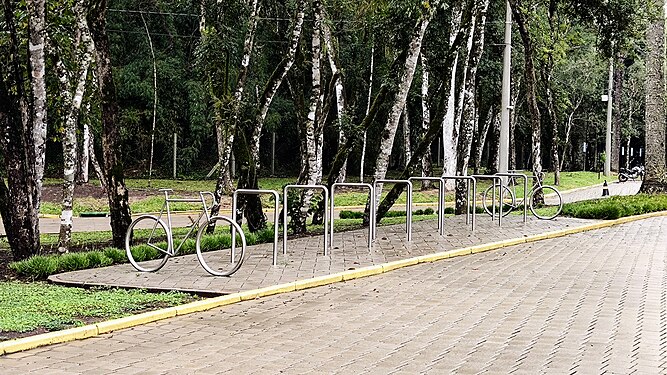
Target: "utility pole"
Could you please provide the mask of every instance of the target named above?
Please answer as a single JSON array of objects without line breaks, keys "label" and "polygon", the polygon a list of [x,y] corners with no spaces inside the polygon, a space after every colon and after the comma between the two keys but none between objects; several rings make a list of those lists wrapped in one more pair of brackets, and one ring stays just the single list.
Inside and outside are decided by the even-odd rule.
[{"label": "utility pole", "polygon": [[613,102],[612,98],[614,81],[614,62],[613,58],[610,58],[609,63],[609,78],[607,98],[607,121],[606,132],[605,153],[604,176],[609,177],[611,173],[611,164],[612,142],[612,120]]},{"label": "utility pole", "polygon": [[499,146],[499,161],[498,170],[502,173],[507,173],[509,165],[510,115],[511,107],[510,109],[511,74],[512,34],[512,14],[509,0],[506,4],[505,35],[503,64],[502,87],[501,112],[501,120]]}]

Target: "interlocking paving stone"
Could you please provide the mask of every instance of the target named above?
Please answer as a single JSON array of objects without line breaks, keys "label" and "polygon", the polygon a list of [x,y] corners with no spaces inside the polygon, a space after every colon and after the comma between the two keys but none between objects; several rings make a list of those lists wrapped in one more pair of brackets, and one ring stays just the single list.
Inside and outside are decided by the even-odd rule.
[{"label": "interlocking paving stone", "polygon": [[391,373],[528,374],[544,373],[611,374],[667,374],[667,312],[667,217],[658,217],[628,224],[500,250],[411,267],[377,276],[243,303],[124,330],[93,339],[51,346],[0,358],[2,373],[171,373],[226,373],[235,374],[268,373],[352,373],[387,374]]},{"label": "interlocking paving stone", "polygon": [[[394,225],[378,228],[378,239],[371,250],[366,247],[367,230],[363,229],[344,233],[337,233],[336,246],[327,257],[323,255],[323,236],[306,237],[289,241],[288,256],[279,255],[278,266],[272,266],[272,244],[265,244],[248,247],[243,265],[232,277],[215,277],[208,274],[200,265],[195,255],[180,256],[170,259],[162,269],[153,273],[139,273],[130,264],[72,272],[51,276],[50,282],[79,285],[98,285],[161,290],[177,290],[192,291],[210,294],[222,294],[254,289],[343,271],[442,251],[583,225],[593,221],[568,218],[561,218],[551,221],[543,221],[531,217],[524,224],[520,216],[510,216],[504,219],[502,229],[486,215],[478,215],[476,232],[471,232],[463,217],[446,218],[446,236],[438,235],[435,220],[413,223],[413,243],[406,241],[403,225]],[[352,238],[362,238],[358,242]]]}]

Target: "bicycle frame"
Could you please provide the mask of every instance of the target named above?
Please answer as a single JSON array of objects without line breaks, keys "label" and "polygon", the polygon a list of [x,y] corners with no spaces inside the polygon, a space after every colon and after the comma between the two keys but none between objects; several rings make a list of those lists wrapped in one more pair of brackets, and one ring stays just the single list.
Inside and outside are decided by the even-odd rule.
[{"label": "bicycle frame", "polygon": [[[210,222],[210,216],[208,212],[208,208],[205,196],[209,194],[212,198],[212,205],[216,204],[215,196],[209,192],[199,192],[199,199],[193,198],[170,198],[168,194],[174,190],[172,189],[161,189],[159,190],[165,194],[165,200],[157,219],[160,221],[166,210],[167,221],[168,239],[169,247],[168,252],[169,256],[173,256],[178,253],[178,252],[185,242],[195,230],[201,221],[202,217],[206,217],[206,223]],[[196,221],[194,221],[189,230],[181,240],[177,248],[174,245],[170,203],[177,203],[201,203],[203,208]]]}]

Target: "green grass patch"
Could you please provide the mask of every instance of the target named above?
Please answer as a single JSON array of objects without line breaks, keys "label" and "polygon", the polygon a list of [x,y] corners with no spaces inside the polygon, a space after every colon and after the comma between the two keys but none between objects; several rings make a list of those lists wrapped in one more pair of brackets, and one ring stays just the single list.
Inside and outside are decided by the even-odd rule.
[{"label": "green grass patch", "polygon": [[663,211],[667,210],[667,195],[662,194],[654,195],[639,194],[634,196],[613,196],[608,198],[565,204],[563,208],[563,215],[579,218],[594,219],[617,219],[623,217],[638,215],[647,213]]},{"label": "green grass patch", "polygon": [[101,290],[97,289],[87,290],[76,288],[63,287],[40,283],[5,282],[0,284],[0,340],[2,340],[3,332],[29,332],[37,329],[58,330],[76,326],[80,326],[91,320],[111,319],[130,315],[135,312],[147,309],[178,305],[194,300],[192,296],[182,293],[149,293],[138,290]]}]

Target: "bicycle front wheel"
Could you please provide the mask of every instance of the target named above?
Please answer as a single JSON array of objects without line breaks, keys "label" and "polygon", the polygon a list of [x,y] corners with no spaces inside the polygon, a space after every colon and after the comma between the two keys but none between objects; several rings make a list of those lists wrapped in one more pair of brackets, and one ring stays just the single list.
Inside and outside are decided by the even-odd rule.
[{"label": "bicycle front wheel", "polygon": [[[216,216],[211,218],[209,222],[201,227],[197,234],[196,241],[196,251],[197,257],[200,263],[205,270],[212,275],[217,276],[230,276],[236,272],[241,266],[244,259],[246,248],[246,239],[241,227],[236,222],[229,218],[224,216]],[[207,234],[207,228],[212,225],[215,225],[217,221],[222,221],[230,225],[235,228],[237,236],[240,236],[241,243],[241,247],[232,249],[231,244],[231,238],[218,234]]]},{"label": "bicycle front wheel", "polygon": [[143,272],[154,272],[162,268],[167,261],[169,257],[171,249],[171,234],[164,223],[156,217],[151,215],[142,215],[133,221],[127,231],[125,241],[126,253],[129,261],[136,270]]},{"label": "bicycle front wheel", "polygon": [[[484,192],[482,198],[482,204],[485,211],[488,215],[492,216],[494,211],[494,204],[493,195],[495,189],[495,216],[498,216],[500,211],[500,206],[499,202],[500,198],[500,190],[499,185],[494,185],[490,185]],[[503,217],[507,216],[516,206],[516,202],[515,197],[512,191],[509,187],[502,185],[504,202],[503,209]]]},{"label": "bicycle front wheel", "polygon": [[[561,213],[563,206],[563,201],[561,193],[556,188],[552,186],[545,185],[537,188],[531,193],[530,200],[530,209],[533,215],[539,219],[544,220],[550,220],[556,218]],[[537,200],[537,197],[542,197],[541,202]],[[538,210],[543,208],[547,208],[544,210]]]}]

